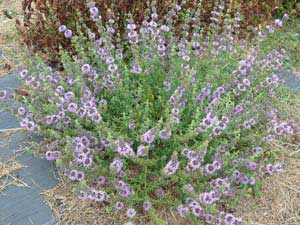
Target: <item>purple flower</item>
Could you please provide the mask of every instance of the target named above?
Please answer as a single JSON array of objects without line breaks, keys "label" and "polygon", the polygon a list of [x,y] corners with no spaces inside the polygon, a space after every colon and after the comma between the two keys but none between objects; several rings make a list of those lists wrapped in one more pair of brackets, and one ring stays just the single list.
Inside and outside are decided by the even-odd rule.
[{"label": "purple flower", "polygon": [[127,27],[127,29],[131,30],[135,30],[136,29],[136,25],[134,24],[128,24]]},{"label": "purple flower", "polygon": [[100,176],[96,179],[96,183],[100,185],[104,185],[108,182],[107,181],[106,177],[102,176]]},{"label": "purple flower", "polygon": [[65,99],[68,101],[70,101],[75,95],[72,91],[68,91],[70,92],[65,93]]},{"label": "purple flower", "polygon": [[59,151],[53,151],[53,155],[55,159],[56,160],[60,158],[61,158],[61,152]]},{"label": "purple flower", "polygon": [[244,85],[248,86],[252,85],[251,84],[250,80],[245,78],[244,80],[243,78],[243,81]]},{"label": "purple flower", "polygon": [[26,112],[25,108],[21,106],[21,107],[18,108],[18,113],[20,116],[24,116]]},{"label": "purple flower", "polygon": [[161,130],[159,133],[159,137],[163,140],[169,140],[171,138],[172,134],[171,130]]},{"label": "purple flower", "polygon": [[129,208],[126,213],[127,217],[132,218],[136,216],[136,212],[135,209],[131,208]]},{"label": "purple flower", "polygon": [[64,36],[67,38],[71,38],[72,36],[72,31],[69,29],[68,29],[64,32]]},{"label": "purple flower", "polygon": [[146,143],[149,144],[153,143],[155,139],[155,134],[153,129],[151,129],[149,130],[142,135],[141,140]]},{"label": "purple flower", "polygon": [[76,112],[78,107],[76,103],[70,103],[68,106],[68,111],[72,113],[75,113]]},{"label": "purple flower", "polygon": [[188,212],[190,211],[188,207],[183,205],[179,205],[177,208],[178,214],[179,212],[180,217],[185,218]]},{"label": "purple flower", "polygon": [[139,145],[137,149],[137,156],[140,157],[146,157],[148,154],[148,148],[147,147],[143,145]]},{"label": "purple flower", "polygon": [[271,164],[267,164],[266,167],[266,173],[270,175],[272,175],[274,172],[274,166]]},{"label": "purple flower", "polygon": [[128,142],[118,142],[117,141],[116,146],[114,151],[118,153],[122,156],[127,157],[134,156],[135,154],[133,150]]},{"label": "purple flower", "polygon": [[191,210],[194,215],[195,216],[199,218],[204,216],[204,212],[203,208],[199,207],[201,206],[195,206],[197,207],[192,207],[192,210]]},{"label": "purple flower", "polygon": [[81,71],[85,74],[89,74],[87,73],[91,72],[91,66],[89,64],[85,64],[81,67]]},{"label": "purple flower", "polygon": [[176,173],[179,168],[179,164],[180,164],[178,160],[176,159],[171,159],[166,165],[163,170],[163,172],[166,176],[170,176]]},{"label": "purple flower", "polygon": [[6,99],[7,95],[7,91],[5,90],[1,90],[0,93],[0,99],[2,100]]},{"label": "purple flower", "polygon": [[257,168],[257,164],[254,162],[250,162],[247,164],[247,168],[250,170],[255,170]]},{"label": "purple flower", "polygon": [[254,177],[250,177],[249,179],[249,183],[250,185],[254,185],[255,183],[256,182]]},{"label": "purple flower", "polygon": [[45,156],[46,160],[51,161],[55,159],[54,155],[52,151],[47,151],[45,154]]},{"label": "purple flower", "polygon": [[116,202],[115,204],[115,208],[118,210],[120,210],[124,208],[124,203],[122,202]]},{"label": "purple flower", "polygon": [[144,211],[149,211],[152,207],[152,203],[150,201],[146,201],[143,203],[143,207]]},{"label": "purple flower", "polygon": [[99,9],[98,8],[94,6],[95,7],[90,8],[89,10],[92,16],[97,16],[98,12],[99,14]]},{"label": "purple flower", "polygon": [[279,19],[275,19],[274,24],[279,27],[282,27],[283,26],[283,22]]},{"label": "purple flower", "polygon": [[279,163],[277,164],[275,164],[274,167],[274,171],[278,173],[279,173],[283,172],[284,168],[284,165]]},{"label": "purple flower", "polygon": [[132,222],[130,221],[125,224],[126,225],[136,225]]},{"label": "purple flower", "polygon": [[84,173],[81,171],[77,171],[76,178],[76,180],[81,181],[84,179]]},{"label": "purple flower", "polygon": [[118,66],[115,64],[111,64],[108,66],[108,70],[111,72],[114,72],[118,70]]},{"label": "purple flower", "polygon": [[123,165],[122,161],[121,161],[118,159],[114,159],[112,163],[110,164],[110,168],[114,170],[115,170],[116,173],[120,173],[121,169],[122,171]]},{"label": "purple flower", "polygon": [[183,189],[187,191],[188,192],[194,192],[194,188],[192,184],[186,184],[188,185],[184,185]]},{"label": "purple flower", "polygon": [[171,30],[170,29],[168,26],[164,25],[163,24],[160,28],[161,30],[167,33]]},{"label": "purple flower", "polygon": [[138,65],[140,64],[134,63],[132,67],[131,72],[135,74],[139,74],[142,72],[142,68]]},{"label": "purple flower", "polygon": [[58,31],[61,33],[66,31],[67,27],[64,25],[62,25],[58,27]]},{"label": "purple flower", "polygon": [[30,132],[34,131],[35,125],[32,121],[30,121],[26,123],[25,128],[26,129],[29,131],[32,131]]},{"label": "purple flower", "polygon": [[22,79],[26,78],[26,77],[28,74],[28,70],[25,69],[20,72],[20,76]]},{"label": "purple flower", "polygon": [[205,169],[206,173],[210,175],[214,173],[216,170],[215,166],[212,164],[207,164],[205,167]]},{"label": "purple flower", "polygon": [[84,166],[88,168],[91,167],[91,166],[93,162],[94,161],[90,158],[86,158],[84,162],[83,163]]},{"label": "purple flower", "polygon": [[161,187],[155,190],[155,195],[160,198],[164,196],[165,193],[163,189]]}]

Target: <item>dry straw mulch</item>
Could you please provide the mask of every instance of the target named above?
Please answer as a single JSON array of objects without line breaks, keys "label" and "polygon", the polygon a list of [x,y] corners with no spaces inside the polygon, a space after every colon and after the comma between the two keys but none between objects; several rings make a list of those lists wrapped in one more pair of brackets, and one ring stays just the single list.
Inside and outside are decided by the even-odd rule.
[{"label": "dry straw mulch", "polygon": [[23,168],[23,165],[16,161],[15,157],[12,158],[8,160],[4,163],[0,161],[0,193],[9,186],[12,185],[22,186],[29,187],[26,183],[21,180],[16,176],[13,174],[17,171]]},{"label": "dry straw mulch", "polygon": [[[264,182],[260,197],[244,199],[238,209],[237,212],[244,220],[247,225],[300,225],[300,159],[290,159],[289,165],[283,173],[268,177]],[[62,183],[54,188],[43,193],[47,201],[59,222],[59,225],[74,225],[78,224],[85,225],[119,225],[121,221],[126,221],[126,219],[112,212],[105,211],[105,208],[97,208],[93,204],[79,200],[70,190],[70,185]],[[176,214],[168,209],[159,210],[160,217],[167,220],[166,224],[171,225],[187,225],[192,223],[180,220]],[[152,225],[148,218],[140,218],[136,224]]]},{"label": "dry straw mulch", "polygon": [[285,172],[270,177],[265,180],[262,190],[261,196],[254,199],[248,199],[242,202],[242,204],[240,207],[240,213],[243,217],[245,222],[249,225],[300,225],[300,159],[290,159],[290,163]]},{"label": "dry straw mulch", "polygon": [[[93,203],[88,202],[79,200],[70,190],[70,186],[66,183],[62,183],[52,189],[42,192],[48,204],[51,208],[57,220],[57,225],[119,225],[124,223],[129,220],[124,217],[125,211],[122,216],[118,213],[112,211],[108,211],[105,207],[102,207]],[[165,220],[167,225],[185,225],[190,224],[186,221],[184,221],[177,216],[175,212],[174,212],[169,209],[158,210],[158,217]],[[135,222],[136,225],[154,225],[150,221],[148,216],[140,216]]]}]

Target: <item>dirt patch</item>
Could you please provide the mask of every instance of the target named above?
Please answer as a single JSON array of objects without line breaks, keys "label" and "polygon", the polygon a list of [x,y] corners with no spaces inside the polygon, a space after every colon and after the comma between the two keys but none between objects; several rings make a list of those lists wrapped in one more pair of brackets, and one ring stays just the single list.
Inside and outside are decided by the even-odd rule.
[{"label": "dirt patch", "polygon": [[0,0],[0,47],[0,76],[6,75],[8,73],[16,70],[20,64],[22,52],[23,52],[23,47],[19,43],[20,39],[15,26],[15,22],[17,18],[22,18],[22,11],[21,0]]}]

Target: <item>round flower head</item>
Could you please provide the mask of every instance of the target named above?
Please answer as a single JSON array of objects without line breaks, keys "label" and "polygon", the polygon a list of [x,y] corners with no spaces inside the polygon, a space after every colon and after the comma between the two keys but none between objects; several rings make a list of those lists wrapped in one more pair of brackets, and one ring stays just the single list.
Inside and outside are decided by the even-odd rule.
[{"label": "round flower head", "polygon": [[87,200],[88,198],[88,196],[86,192],[82,190],[81,189],[78,193],[78,198],[82,200]]},{"label": "round flower head", "polygon": [[7,95],[7,91],[6,90],[2,90],[1,92],[0,90],[0,99],[2,100],[6,99]]},{"label": "round flower head", "polygon": [[189,211],[189,207],[183,205],[179,205],[177,208],[178,214],[179,212],[180,217],[185,218],[187,214]]},{"label": "round flower head", "polygon": [[245,78],[244,80],[243,78],[243,81],[244,85],[249,86],[251,85],[250,80]]},{"label": "round flower head", "polygon": [[25,108],[21,106],[21,107],[18,108],[18,113],[20,116],[24,116],[26,112]]},{"label": "round flower head", "polygon": [[118,159],[114,159],[112,163],[110,165],[110,169],[111,167],[114,171],[115,170],[116,173],[119,173],[122,169],[123,165],[122,161],[121,161]]},{"label": "round flower head", "polygon": [[143,134],[141,138],[142,140],[143,141],[148,144],[150,144],[154,141],[155,137],[154,131],[151,129],[149,130]]},{"label": "round flower head", "polygon": [[64,36],[67,38],[71,38],[72,36],[72,31],[69,29],[68,29],[64,32]]},{"label": "round flower head", "polygon": [[122,202],[116,202],[115,205],[116,210],[120,210],[124,208],[124,203]]},{"label": "round flower head", "polygon": [[163,24],[160,28],[161,30],[167,33],[171,30],[170,29],[168,26],[164,25]]},{"label": "round flower head", "polygon": [[27,122],[26,127],[25,127],[27,130],[32,132],[33,130],[34,132],[35,125],[32,121],[28,121],[30,122]]},{"label": "round flower head", "polygon": [[84,166],[88,168],[92,165],[93,162],[91,158],[86,158],[84,162],[83,163]]},{"label": "round flower head", "polygon": [[67,101],[69,101],[76,95],[71,91],[68,92],[64,94],[66,95],[64,96]]},{"label": "round flower head", "polygon": [[147,147],[143,145],[139,145],[137,149],[137,156],[140,157],[146,157],[148,155],[148,151]]},{"label": "round flower head", "polygon": [[215,166],[212,164],[207,164],[205,167],[205,169],[206,173],[210,175],[214,173],[216,170]]},{"label": "round flower head", "polygon": [[67,27],[64,25],[62,25],[58,27],[58,31],[61,33],[66,31]]},{"label": "round flower head", "polygon": [[249,179],[249,183],[250,185],[254,185],[255,183],[256,182],[254,177],[250,177]]},{"label": "round flower head", "polygon": [[281,20],[277,19],[275,19],[274,24],[279,27],[282,27],[283,26],[283,22]]},{"label": "round flower head", "polygon": [[89,10],[92,16],[97,16],[99,12],[99,9],[98,8],[94,6],[95,7],[90,8]]},{"label": "round flower head", "polygon": [[158,188],[157,190],[156,188],[155,195],[160,198],[164,196],[165,193],[163,189],[162,188]]},{"label": "round flower head", "polygon": [[149,211],[152,207],[152,203],[150,201],[146,201],[143,203],[143,207],[144,211]]},{"label": "round flower head", "polygon": [[226,225],[230,225],[234,224],[235,217],[231,214],[230,215],[229,213],[225,215],[225,220],[224,221]]},{"label": "round flower head", "polygon": [[130,221],[125,224],[126,225],[136,225],[132,222]]},{"label": "round flower head", "polygon": [[142,72],[142,68],[138,65],[140,64],[134,63],[132,67],[131,72],[135,74],[139,74]]},{"label": "round flower head", "polygon": [[193,207],[191,210],[193,214],[197,217],[203,217],[204,216],[204,212],[203,208],[199,207],[201,206],[195,206],[197,207]]},{"label": "round flower head", "polygon": [[163,170],[163,171],[166,176],[170,176],[176,173],[179,168],[179,161],[176,159],[171,159],[166,165]]},{"label": "round flower head", "polygon": [[77,178],[77,172],[79,171],[75,170],[71,170],[68,176],[71,181],[75,181]]},{"label": "round flower head", "polygon": [[187,191],[188,192],[194,192],[194,188],[192,184],[186,184],[188,185],[184,185],[183,189]]},{"label": "round flower head", "polygon": [[91,66],[89,64],[85,64],[81,67],[81,71],[85,74],[89,73],[90,71],[91,73]]},{"label": "round flower head", "polygon": [[134,24],[128,24],[127,27],[127,29],[131,30],[135,30],[136,29],[136,25]]},{"label": "round flower head", "polygon": [[115,152],[119,153],[122,156],[128,157],[136,155],[135,154],[135,153],[128,142],[119,142],[121,143],[117,143],[115,148]]},{"label": "round flower head", "polygon": [[271,164],[267,164],[266,167],[266,173],[270,175],[272,175],[274,172],[274,166]]},{"label": "round flower head", "polygon": [[78,171],[76,175],[76,180],[81,181],[84,179],[84,173],[82,171]]},{"label": "round flower head", "polygon": [[107,182],[107,181],[106,177],[102,176],[98,177],[96,180],[97,184],[101,185],[105,185]]},{"label": "round flower head", "polygon": [[68,106],[68,111],[72,113],[75,113],[76,112],[78,107],[76,103],[70,103]]},{"label": "round flower head", "polygon": [[53,155],[55,159],[56,160],[60,158],[61,158],[61,152],[59,151],[53,151]]},{"label": "round flower head", "polygon": [[115,64],[111,64],[108,66],[108,70],[111,72],[114,72],[118,70],[118,66]]},{"label": "round flower head", "polygon": [[198,159],[200,158],[194,157],[193,158],[192,157],[187,165],[187,169],[190,171],[195,171],[201,167],[201,161]]},{"label": "round flower head", "polygon": [[51,161],[55,159],[54,155],[52,151],[48,151],[45,153],[45,157],[47,161],[48,160]]},{"label": "round flower head", "polygon": [[127,217],[132,218],[136,216],[136,212],[135,209],[131,208],[129,208],[126,213]]},{"label": "round flower head", "polygon": [[169,140],[171,137],[172,136],[172,132],[169,130],[161,130],[159,133],[159,135],[160,139],[165,140]]},{"label": "round flower head", "polygon": [[28,70],[25,69],[20,72],[20,76],[23,80],[28,74]]},{"label": "round flower head", "polygon": [[257,168],[257,164],[254,162],[249,162],[247,166],[248,169],[251,170],[255,170]]}]

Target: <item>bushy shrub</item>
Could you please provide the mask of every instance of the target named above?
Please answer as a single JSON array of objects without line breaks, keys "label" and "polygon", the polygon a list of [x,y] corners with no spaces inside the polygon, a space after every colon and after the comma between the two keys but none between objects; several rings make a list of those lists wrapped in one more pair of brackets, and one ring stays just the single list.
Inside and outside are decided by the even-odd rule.
[{"label": "bushy shrub", "polygon": [[[144,19],[139,28],[131,17],[126,25],[127,44],[113,41],[115,20],[110,17],[105,27],[98,17],[99,9],[90,2],[89,11],[101,36],[99,39],[90,29],[85,30],[89,37],[81,33],[74,35],[74,31],[62,24],[58,29],[66,39],[70,39],[76,52],[75,56],[62,49],[61,57],[63,71],[56,70],[37,58],[28,70],[21,71],[20,76],[28,93],[18,97],[22,105],[17,110],[22,126],[29,131],[43,136],[46,146],[43,150],[46,159],[56,163],[73,184],[80,199],[95,202],[95,207],[105,206],[125,214],[131,222],[135,220],[136,214],[142,212],[149,213],[152,221],[157,221],[155,209],[163,207],[177,208],[180,216],[194,221],[198,219],[208,224],[242,224],[241,220],[230,213],[234,209],[235,197],[252,190],[257,192],[262,176],[282,171],[283,165],[276,162],[268,143],[277,138],[283,138],[297,130],[292,121],[286,121],[274,104],[280,97],[282,80],[274,73],[282,64],[287,55],[284,49],[275,49],[265,55],[258,43],[276,28],[282,26],[282,20],[277,20],[259,32],[255,46],[235,40],[234,36],[239,32],[240,18],[227,15],[223,4],[216,6],[212,12],[211,24],[208,32],[202,32],[197,10],[194,16],[184,20],[180,37],[174,35],[173,19],[181,10],[180,4],[160,19],[153,4],[150,16]],[[9,100],[6,91],[1,91],[1,98]],[[192,21],[194,25],[191,31],[187,25]],[[127,49],[127,58],[123,54],[123,48]]]},{"label": "bushy shrub", "polygon": [[[71,45],[69,41],[63,38],[57,31],[57,23],[64,24],[76,32],[78,23],[82,19],[89,28],[95,32],[98,32],[89,15],[88,8],[86,5],[86,1],[78,0],[23,0],[24,21],[17,21],[17,25],[24,42],[32,49],[41,53],[45,53],[48,60],[54,64],[59,63],[59,45],[66,49],[71,49]],[[129,0],[97,0],[96,2],[105,25],[108,20],[111,13],[114,15],[116,33],[120,33],[121,39],[125,34],[125,28],[127,15],[131,14],[137,25],[140,26],[148,12],[149,6],[154,1],[150,0],[141,0],[137,1]],[[250,25],[255,26],[266,20],[270,19],[276,10],[283,9],[281,0],[236,0],[232,1],[221,1],[226,9],[232,9],[239,8],[240,13],[244,18],[243,23],[239,24],[245,29]],[[202,26],[209,26],[212,8],[216,5],[218,1],[210,0],[201,1],[199,0],[156,0],[157,4],[157,12],[160,19],[173,7],[175,3],[181,3],[182,7],[182,13],[173,18],[176,22],[175,30],[177,29],[176,35],[180,34],[181,26],[184,16],[194,15],[197,9],[197,5],[202,1],[202,9],[199,15],[202,21]],[[191,21],[190,27],[194,23]]]}]

